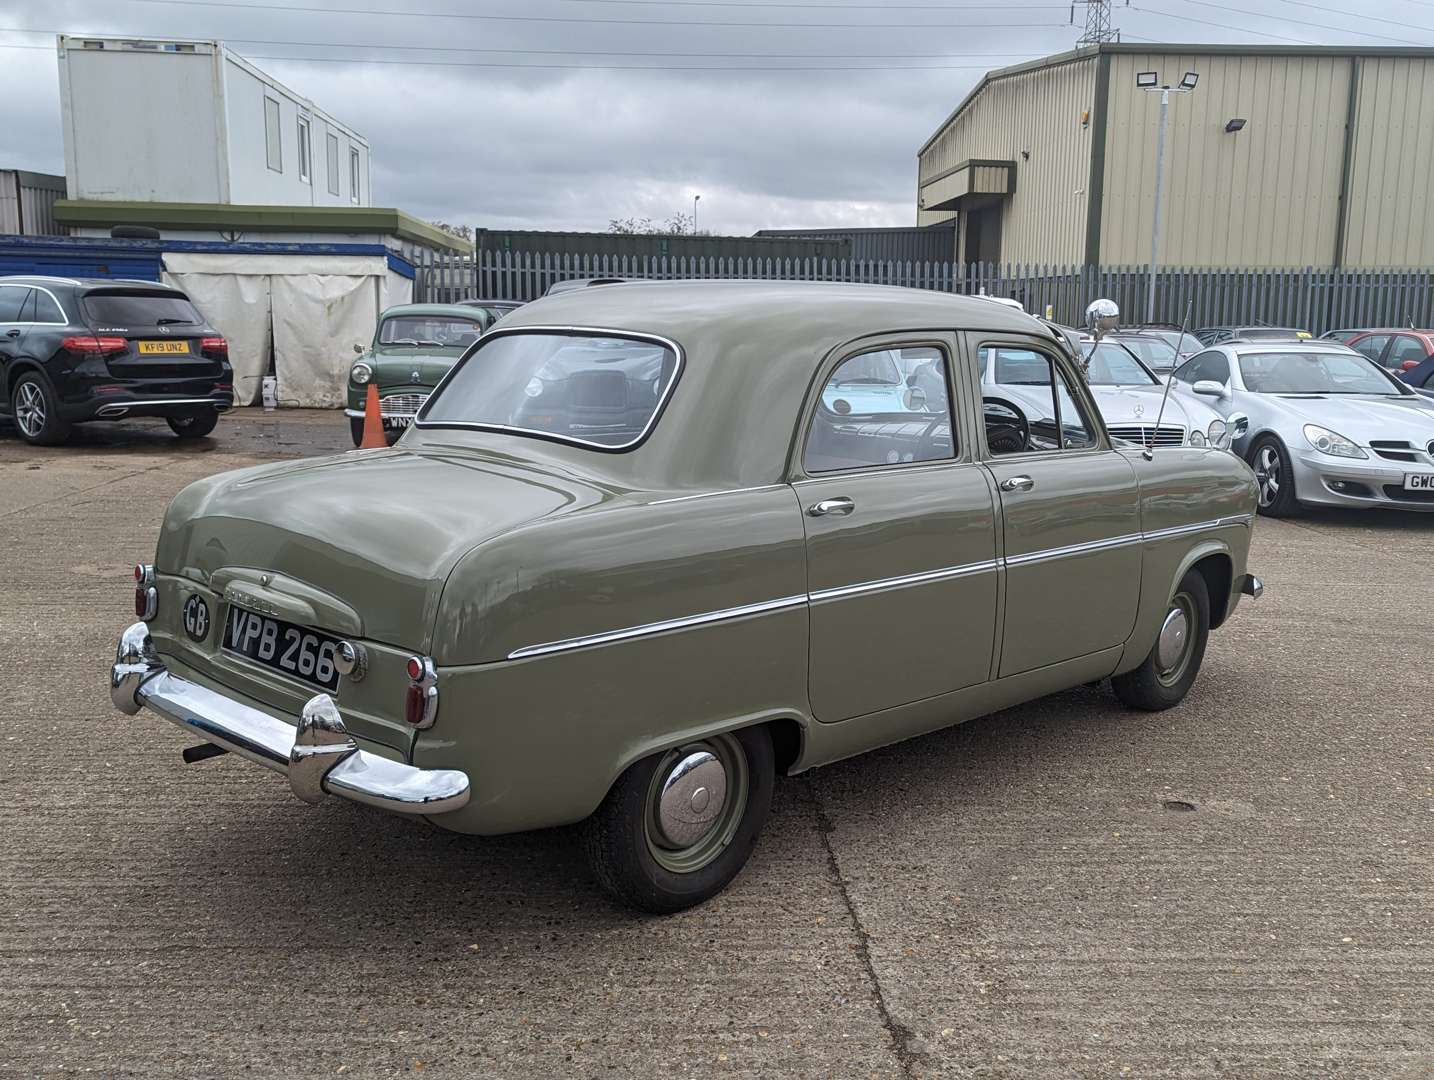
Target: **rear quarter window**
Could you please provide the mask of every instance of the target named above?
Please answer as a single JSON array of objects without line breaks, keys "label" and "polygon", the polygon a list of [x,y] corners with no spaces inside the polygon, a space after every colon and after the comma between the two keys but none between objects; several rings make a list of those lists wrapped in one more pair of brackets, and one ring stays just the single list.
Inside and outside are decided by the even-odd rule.
[{"label": "rear quarter window", "polygon": [[105,326],[119,328],[135,327],[202,325],[203,318],[187,298],[170,293],[115,292],[111,293],[89,293],[80,302],[88,323],[93,327]]}]

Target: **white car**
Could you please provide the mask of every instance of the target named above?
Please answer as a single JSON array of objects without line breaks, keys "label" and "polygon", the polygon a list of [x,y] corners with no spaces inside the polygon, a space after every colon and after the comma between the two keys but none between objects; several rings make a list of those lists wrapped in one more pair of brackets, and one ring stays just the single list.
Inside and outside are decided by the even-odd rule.
[{"label": "white car", "polygon": [[[1231,432],[1226,420],[1214,409],[1178,383],[1172,385],[1161,416],[1162,401],[1167,387],[1128,349],[1114,341],[1093,342],[1084,338],[1080,343],[1080,357],[1086,361],[1087,380],[1111,437],[1144,446],[1181,446],[1230,448]],[[1049,366],[1039,354],[1022,349],[986,348],[980,358],[983,395],[1012,402],[1034,424],[1052,417],[1052,393],[1049,383]]]}]

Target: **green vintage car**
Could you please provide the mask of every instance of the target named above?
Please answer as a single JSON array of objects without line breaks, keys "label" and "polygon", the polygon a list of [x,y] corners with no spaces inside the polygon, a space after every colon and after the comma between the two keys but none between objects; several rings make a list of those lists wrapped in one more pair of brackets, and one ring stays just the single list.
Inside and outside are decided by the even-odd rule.
[{"label": "green vintage car", "polygon": [[349,369],[346,413],[355,447],[362,441],[367,390],[371,382],[378,385],[383,426],[391,443],[408,427],[436,385],[471,344],[497,320],[492,310],[460,304],[416,304],[391,307],[380,315],[374,338],[367,349],[358,344],[353,345],[358,357]]},{"label": "green vintage car", "polygon": [[[136,623],[123,633],[111,681],[114,703],[128,715],[148,708],[200,740],[190,759],[228,751],[287,775],[294,793],[313,803],[327,794],[415,816],[461,833],[496,834],[583,821],[596,878],[639,909],[670,912],[712,896],[739,873],[767,816],[775,779],[1074,686],[1107,679],[1127,707],[1156,710],[1180,703],[1197,676],[1209,634],[1262,586],[1245,568],[1257,495],[1252,471],[1234,455],[1207,448],[1113,446],[1062,339],[1036,319],[979,298],[835,283],[628,283],[545,298],[514,312],[463,356],[395,447],[219,474],[186,487],[168,507],[154,564],[137,566]],[[977,363],[983,349],[1009,349],[1048,365],[1047,397],[983,398]]]}]

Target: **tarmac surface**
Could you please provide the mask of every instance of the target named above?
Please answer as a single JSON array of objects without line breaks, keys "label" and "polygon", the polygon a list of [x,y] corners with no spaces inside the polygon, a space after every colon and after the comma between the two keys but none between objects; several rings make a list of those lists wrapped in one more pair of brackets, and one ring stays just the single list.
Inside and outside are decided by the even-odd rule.
[{"label": "tarmac surface", "polygon": [[1257,523],[1251,563],[1268,590],[1212,636],[1202,676],[1184,705],[1157,716],[1124,711],[1105,688],[1071,691],[779,783],[773,813],[751,864],[722,897],[667,919],[635,916],[595,890],[571,829],[493,839],[463,838],[333,799],[313,809],[293,799],[279,777],[231,757],[186,767],[181,733],[151,717],[123,718],[109,703],[106,674],[118,632],[132,620],[130,567],[151,557],[166,502],[191,479],[261,460],[349,448],[341,414],[242,410],[196,446],[178,445],[160,422],[87,427],[66,448],[32,449],[0,430],[0,663],[0,1075],[674,1077],[1434,1077],[1434,712],[1429,691],[1434,640],[1433,516],[1332,514]]}]

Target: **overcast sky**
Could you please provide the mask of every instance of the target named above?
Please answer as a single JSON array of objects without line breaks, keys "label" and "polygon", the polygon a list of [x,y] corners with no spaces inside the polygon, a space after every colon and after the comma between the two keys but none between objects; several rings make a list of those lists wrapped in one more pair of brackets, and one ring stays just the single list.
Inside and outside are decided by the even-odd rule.
[{"label": "overcast sky", "polygon": [[[54,32],[219,39],[366,136],[372,145],[374,201],[422,216],[489,227],[604,229],[610,219],[691,213],[693,195],[700,193],[699,228],[740,235],[765,227],[913,225],[916,150],[987,69],[1070,48],[1079,35],[1062,0],[796,0],[786,5],[757,0],[382,0],[56,0],[0,1],[0,45],[0,70],[4,128],[0,166],[63,173]],[[1128,7],[1117,2],[1113,20],[1125,40],[1434,46],[1434,0],[1140,0]]]}]

